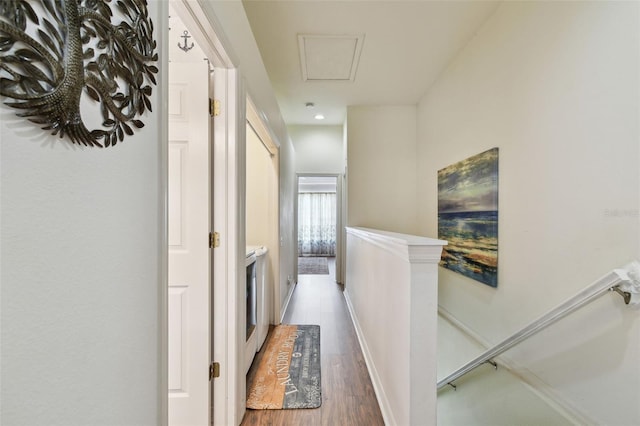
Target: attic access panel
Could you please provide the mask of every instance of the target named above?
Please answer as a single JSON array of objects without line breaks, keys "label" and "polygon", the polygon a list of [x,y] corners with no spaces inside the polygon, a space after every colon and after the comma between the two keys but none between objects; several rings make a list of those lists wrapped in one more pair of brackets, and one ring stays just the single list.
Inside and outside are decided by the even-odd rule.
[{"label": "attic access panel", "polygon": [[354,81],[364,40],[364,35],[310,35],[300,34],[298,38],[299,49],[303,81]]}]

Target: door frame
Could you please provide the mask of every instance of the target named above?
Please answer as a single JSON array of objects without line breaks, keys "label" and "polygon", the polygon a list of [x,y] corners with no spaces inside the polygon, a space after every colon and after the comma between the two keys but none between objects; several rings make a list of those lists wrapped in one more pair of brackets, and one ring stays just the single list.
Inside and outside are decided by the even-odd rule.
[{"label": "door frame", "polygon": [[342,252],[343,254],[343,211],[342,207],[343,199],[342,195],[343,193],[343,175],[339,173],[296,173],[294,205],[294,223],[296,234],[295,244],[296,248],[295,252],[297,256],[294,263],[294,268],[295,276],[298,277],[298,266],[297,257],[299,256],[298,249],[298,207],[299,183],[301,177],[334,177],[336,180],[336,251],[335,262],[336,268],[335,279],[337,283],[343,284],[343,272],[344,268]]},{"label": "door frame", "polygon": [[[244,241],[244,202],[238,195],[244,187],[244,144],[238,142],[244,140],[245,112],[244,90],[238,72],[218,36],[220,25],[210,20],[198,2],[189,0],[169,0],[204,52],[214,69],[214,88],[221,112],[213,129],[214,140],[212,150],[215,154],[211,168],[213,194],[211,212],[212,231],[220,232],[221,246],[211,250],[212,280],[211,288],[213,360],[220,364],[220,376],[211,382],[213,398],[213,425],[238,425],[244,414],[244,375],[241,366],[243,340],[241,341],[238,301],[243,299],[240,290],[244,287],[237,284],[244,275],[244,245],[238,244]],[[168,273],[167,268],[168,248],[165,229],[163,252],[164,265],[160,272],[162,289],[159,304],[161,330],[159,354],[159,384],[160,388],[159,419],[161,425],[168,425],[168,372],[167,368],[168,350],[168,296],[167,291]],[[165,154],[161,169],[163,183],[165,228],[166,222],[167,164]],[[164,130],[162,151],[166,154],[168,147],[168,131]],[[168,7],[164,2],[160,2],[163,14],[168,22]],[[168,31],[162,30],[162,41],[168,43]],[[168,81],[165,76],[162,81],[164,93],[167,93]],[[169,118],[166,104],[162,111]],[[168,60],[165,54],[164,65],[167,70]]]},{"label": "door frame", "polygon": [[280,147],[272,136],[266,123],[251,97],[248,93],[246,99],[246,117],[247,123],[255,133],[271,157],[272,172],[269,191],[269,203],[267,210],[269,225],[269,236],[267,241],[268,257],[270,267],[268,271],[271,284],[271,314],[269,320],[271,324],[278,325],[281,321],[280,311],[281,313],[280,264],[280,238],[281,234],[280,225]]}]

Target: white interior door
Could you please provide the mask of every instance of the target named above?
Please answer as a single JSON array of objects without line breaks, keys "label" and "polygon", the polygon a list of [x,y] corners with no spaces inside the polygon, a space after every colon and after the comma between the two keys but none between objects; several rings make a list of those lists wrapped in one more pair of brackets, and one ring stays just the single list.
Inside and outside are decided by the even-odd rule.
[{"label": "white interior door", "polygon": [[209,253],[210,186],[208,100],[208,64],[204,61],[185,63],[170,63],[169,72],[169,229],[168,233],[169,243],[169,333],[168,338],[169,424],[173,426],[184,425],[210,425],[210,393],[208,371],[211,352],[210,270]]}]

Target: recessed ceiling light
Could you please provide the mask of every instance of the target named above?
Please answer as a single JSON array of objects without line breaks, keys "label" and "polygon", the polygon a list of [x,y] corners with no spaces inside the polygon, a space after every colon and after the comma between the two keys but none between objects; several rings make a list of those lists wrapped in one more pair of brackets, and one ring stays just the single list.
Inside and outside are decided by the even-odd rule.
[{"label": "recessed ceiling light", "polygon": [[324,120],[325,118],[325,116],[321,114],[317,114],[313,117],[317,120]]},{"label": "recessed ceiling light", "polygon": [[311,109],[313,109],[315,106],[316,105],[312,102],[308,102],[305,104],[306,108]]}]

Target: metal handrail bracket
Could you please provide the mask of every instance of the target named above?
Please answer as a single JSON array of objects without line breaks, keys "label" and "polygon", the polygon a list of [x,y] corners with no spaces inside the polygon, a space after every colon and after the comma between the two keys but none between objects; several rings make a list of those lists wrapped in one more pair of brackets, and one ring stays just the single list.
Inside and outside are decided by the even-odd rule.
[{"label": "metal handrail bracket", "polygon": [[613,270],[569,299],[544,314],[517,332],[502,341],[442,379],[437,382],[437,390],[449,385],[455,388],[454,381],[479,366],[489,361],[533,335],[609,291],[615,291],[623,296],[625,303],[636,305],[640,304],[640,262],[634,261],[623,268]]}]

